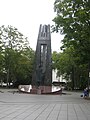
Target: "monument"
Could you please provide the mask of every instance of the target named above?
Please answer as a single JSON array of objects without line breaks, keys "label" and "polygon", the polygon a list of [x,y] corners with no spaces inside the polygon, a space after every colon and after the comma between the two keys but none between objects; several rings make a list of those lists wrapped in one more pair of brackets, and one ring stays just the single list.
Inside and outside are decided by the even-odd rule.
[{"label": "monument", "polygon": [[36,92],[38,88],[40,88],[38,89],[42,91],[40,92],[48,92],[46,91],[50,92],[52,83],[52,67],[51,52],[51,36],[50,29],[50,25],[40,25],[39,32],[38,36],[36,49],[35,56],[34,68],[33,72],[32,81],[32,89],[31,93],[33,91],[34,93],[34,89]]},{"label": "monument", "polygon": [[33,68],[32,83],[31,85],[19,85],[19,88],[18,88],[20,92],[22,92],[32,94],[60,94],[61,92],[60,88],[59,86],[59,90],[52,91],[52,67],[51,52],[51,40],[50,25],[40,25],[39,32],[38,36],[36,49],[35,56],[34,66]]}]

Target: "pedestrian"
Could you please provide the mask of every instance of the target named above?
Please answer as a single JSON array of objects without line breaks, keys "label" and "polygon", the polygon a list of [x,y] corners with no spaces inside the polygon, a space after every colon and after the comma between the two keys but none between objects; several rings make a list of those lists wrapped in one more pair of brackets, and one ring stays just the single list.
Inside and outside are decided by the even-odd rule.
[{"label": "pedestrian", "polygon": [[83,94],[84,92],[84,97],[85,99],[88,95],[87,87],[86,89],[85,87]]},{"label": "pedestrian", "polygon": [[88,98],[89,96],[89,91],[88,87],[86,87],[87,95]]}]

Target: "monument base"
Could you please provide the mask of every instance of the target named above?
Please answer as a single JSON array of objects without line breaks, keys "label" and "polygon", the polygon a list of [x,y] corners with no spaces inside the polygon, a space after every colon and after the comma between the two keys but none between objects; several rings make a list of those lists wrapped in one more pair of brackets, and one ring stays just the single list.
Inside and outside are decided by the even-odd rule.
[{"label": "monument base", "polygon": [[19,85],[18,89],[19,91],[19,92],[31,94],[52,94],[57,95],[58,94],[62,94],[62,89],[59,89],[52,91],[52,86],[39,86],[39,87],[28,85]]},{"label": "monument base", "polygon": [[37,86],[32,86],[32,88],[30,92],[32,94],[43,94],[52,92],[52,86],[43,86],[35,87]]}]

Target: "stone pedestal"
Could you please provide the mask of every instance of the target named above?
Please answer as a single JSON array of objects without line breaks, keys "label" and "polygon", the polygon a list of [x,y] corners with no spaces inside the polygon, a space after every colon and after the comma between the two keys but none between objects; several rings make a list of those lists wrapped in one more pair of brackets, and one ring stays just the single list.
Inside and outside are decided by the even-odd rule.
[{"label": "stone pedestal", "polygon": [[42,94],[42,93],[41,89],[37,89],[37,94]]},{"label": "stone pedestal", "polygon": [[52,92],[52,86],[43,86],[35,87],[37,86],[32,86],[32,88],[30,92],[32,94],[39,94],[48,93]]}]

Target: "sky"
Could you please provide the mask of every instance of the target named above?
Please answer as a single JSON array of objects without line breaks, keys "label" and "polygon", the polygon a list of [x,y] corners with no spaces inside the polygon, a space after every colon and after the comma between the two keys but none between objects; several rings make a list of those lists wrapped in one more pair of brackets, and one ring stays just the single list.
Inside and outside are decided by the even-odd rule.
[{"label": "sky", "polygon": [[[53,8],[54,8],[54,4],[53,6],[55,0],[0,0],[0,26],[5,25],[10,25],[17,28],[26,38],[27,36],[30,43],[30,47],[35,50],[36,48],[37,41],[39,29],[40,24],[44,25],[44,24],[48,25],[47,24],[53,25],[55,23],[51,21],[56,15]],[[60,51],[61,41],[63,38],[63,36],[58,33],[51,33],[51,41],[52,51]]]}]

